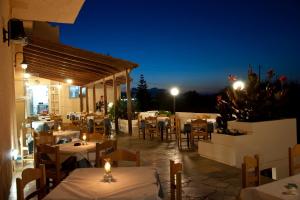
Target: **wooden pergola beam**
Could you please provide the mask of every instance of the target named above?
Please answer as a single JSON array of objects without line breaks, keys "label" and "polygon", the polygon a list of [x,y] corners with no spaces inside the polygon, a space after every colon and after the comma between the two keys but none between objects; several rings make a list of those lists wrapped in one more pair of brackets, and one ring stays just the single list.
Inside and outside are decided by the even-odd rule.
[{"label": "wooden pergola beam", "polygon": [[58,59],[53,59],[46,56],[37,55],[26,52],[25,54],[24,52],[24,57],[26,61],[30,65],[31,62],[36,62],[47,65],[54,65],[58,67],[59,68],[69,69],[76,70],[80,72],[92,72],[99,75],[104,76],[110,75],[110,72],[104,71],[105,70],[100,70],[96,68],[86,68],[86,65],[82,64],[74,63],[75,62],[70,62]]},{"label": "wooden pergola beam", "polygon": [[53,51],[62,52],[66,55],[70,55],[76,57],[82,57],[86,60],[103,64],[118,68],[120,70],[124,70],[127,68],[133,68],[138,66],[137,64],[127,61],[121,59],[113,58],[113,57],[101,54],[83,50],[65,45],[58,43],[51,42],[38,38],[31,38],[33,37],[29,38],[29,43],[34,46],[37,46],[42,47],[45,49],[49,49]]},{"label": "wooden pergola beam", "polygon": [[75,64],[79,64],[82,68],[93,70],[96,69],[100,70],[105,71],[110,74],[118,72],[119,70],[110,66],[103,66],[103,64],[95,63],[87,61],[81,58],[74,58],[74,57],[49,51],[50,50],[45,50],[28,46],[25,46],[23,51],[25,52],[25,60],[26,58],[26,53],[29,54],[31,53],[32,56],[32,54],[39,55],[45,57],[51,58],[52,60],[56,60],[63,61],[67,63]]}]

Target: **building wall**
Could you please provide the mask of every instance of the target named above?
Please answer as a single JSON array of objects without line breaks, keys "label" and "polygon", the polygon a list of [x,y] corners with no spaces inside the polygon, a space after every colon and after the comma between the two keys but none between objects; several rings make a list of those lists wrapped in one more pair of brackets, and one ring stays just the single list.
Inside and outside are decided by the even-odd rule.
[{"label": "building wall", "polygon": [[[14,130],[15,114],[15,107],[14,84],[14,70],[12,57],[13,53],[12,45],[8,47],[7,43],[3,43],[1,39],[0,44],[0,128],[1,126],[0,135],[0,194],[0,199],[8,199],[11,184],[12,174],[12,170],[10,157],[11,143],[11,135]],[[0,29],[4,28],[7,29],[7,23],[10,16],[9,10],[10,10],[9,4],[9,0],[0,0]],[[2,32],[1,30],[0,36],[2,39]]]}]

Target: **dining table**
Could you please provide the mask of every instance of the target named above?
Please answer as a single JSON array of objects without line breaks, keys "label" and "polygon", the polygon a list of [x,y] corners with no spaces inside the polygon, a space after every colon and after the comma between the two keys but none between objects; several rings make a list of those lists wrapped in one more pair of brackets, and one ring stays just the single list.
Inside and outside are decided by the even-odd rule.
[{"label": "dining table", "polygon": [[111,173],[112,177],[111,181],[104,181],[104,175],[105,173],[103,168],[80,168],[76,169],[44,198],[46,200],[96,200],[100,199],[113,200],[150,200],[161,199],[164,197],[163,192],[159,178],[159,175],[156,169],[152,167],[117,167],[111,169]]},{"label": "dining table", "polygon": [[[300,174],[299,174],[285,178],[269,183],[255,187],[250,187],[242,189],[240,195],[240,199],[243,200],[295,200],[299,200],[300,198]],[[291,187],[294,189],[287,189],[292,186],[291,185],[296,187]]]},{"label": "dining table", "polygon": [[72,130],[60,130],[56,131],[53,131],[53,136],[55,137],[56,143],[60,141],[60,140],[64,140],[69,141],[75,138],[79,138],[80,135],[80,131]]},{"label": "dining table", "polygon": [[73,156],[75,156],[77,161],[84,160],[86,160],[90,162],[92,160],[94,160],[96,147],[96,143],[94,142],[84,142],[80,140],[77,141],[66,143],[55,145],[53,146],[59,146],[59,150],[61,158],[61,162],[65,161],[68,157]]}]

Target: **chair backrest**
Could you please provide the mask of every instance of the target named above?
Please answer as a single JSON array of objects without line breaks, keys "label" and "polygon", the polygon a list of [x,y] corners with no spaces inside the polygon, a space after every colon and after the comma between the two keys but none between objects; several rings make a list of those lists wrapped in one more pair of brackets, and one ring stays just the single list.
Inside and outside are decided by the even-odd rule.
[{"label": "chair backrest", "polygon": [[157,117],[150,116],[145,118],[146,127],[155,128],[157,127]]},{"label": "chair backrest", "polygon": [[104,142],[100,143],[96,143],[96,167],[100,167],[102,166],[101,151],[102,153],[104,150],[104,154],[102,154],[103,155],[108,154],[112,152],[117,150],[117,140],[105,140]]},{"label": "chair backrest", "polygon": [[253,156],[255,157],[248,156],[244,156],[244,161],[242,164],[242,187],[245,188],[251,186],[256,186],[260,185],[260,177],[259,160],[259,156],[257,155]]},{"label": "chair backrest", "polygon": [[87,141],[92,142],[99,142],[103,140],[104,139],[104,135],[103,133],[99,133],[96,132],[92,133],[83,133],[82,135],[86,134],[85,135],[87,136]]},{"label": "chair backrest", "polygon": [[41,133],[34,132],[34,139],[35,145],[39,145],[43,144],[54,145],[55,143],[55,137],[54,137],[52,132],[48,133],[49,132],[39,132]]},{"label": "chair backrest", "polygon": [[289,147],[289,174],[290,176],[295,175],[295,171],[300,169],[300,162],[297,163],[295,160],[295,158],[300,158],[300,144],[296,144],[296,146],[295,144],[293,148]]},{"label": "chair backrest", "polygon": [[118,161],[132,161],[136,163],[136,166],[140,166],[140,153],[141,152],[137,151],[134,153],[130,151],[123,149],[118,149],[113,152],[109,154],[103,155],[102,158],[102,163],[104,163],[104,160],[108,158],[117,166],[118,166]]},{"label": "chair backrest", "polygon": [[46,168],[51,168],[55,169],[56,176],[59,177],[60,177],[60,170],[61,166],[60,161],[59,146],[52,146],[41,144],[42,145],[37,145],[36,148],[37,151],[35,155],[35,166],[37,166],[41,164],[44,164]]},{"label": "chair backrest", "polygon": [[[19,200],[30,199],[35,196],[38,195],[38,199],[42,199],[45,195],[45,187],[46,183],[45,170],[45,166],[43,165],[39,165],[39,168],[28,168],[23,170],[22,173],[21,178],[17,178],[16,180],[17,192],[17,199]],[[27,184],[32,181],[33,181],[36,180],[37,182],[37,190],[31,193],[25,198],[24,197],[24,189]]]},{"label": "chair backrest", "polygon": [[170,184],[171,196],[171,200],[181,200],[182,198],[182,191],[181,174],[183,169],[182,164],[183,163],[176,163],[172,160],[170,160]]},{"label": "chair backrest", "polygon": [[105,132],[104,117],[103,115],[95,115],[94,118],[93,123],[94,121],[94,132],[104,133]]},{"label": "chair backrest", "polygon": [[207,121],[202,119],[198,119],[191,121],[191,131],[207,131]]}]

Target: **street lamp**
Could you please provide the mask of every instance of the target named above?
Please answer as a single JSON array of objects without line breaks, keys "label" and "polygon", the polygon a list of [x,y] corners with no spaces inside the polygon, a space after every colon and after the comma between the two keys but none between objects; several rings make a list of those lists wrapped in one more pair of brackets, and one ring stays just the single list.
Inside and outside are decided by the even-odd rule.
[{"label": "street lamp", "polygon": [[243,81],[239,80],[237,81],[235,81],[232,86],[233,86],[233,89],[236,90],[243,90],[245,87],[245,83]]},{"label": "street lamp", "polygon": [[175,98],[179,93],[179,89],[175,87],[173,88],[171,88],[170,92],[173,97],[173,111],[175,115]]}]

